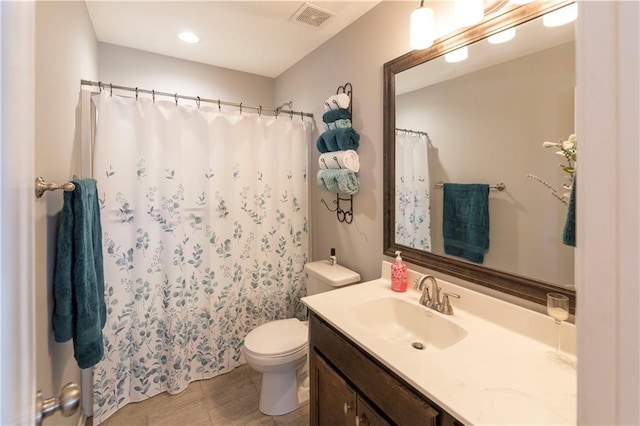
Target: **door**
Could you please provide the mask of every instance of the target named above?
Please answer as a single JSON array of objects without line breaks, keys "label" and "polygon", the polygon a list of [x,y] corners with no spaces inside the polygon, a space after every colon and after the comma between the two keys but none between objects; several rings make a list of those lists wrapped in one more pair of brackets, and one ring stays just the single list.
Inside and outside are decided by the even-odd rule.
[{"label": "door", "polygon": [[35,115],[34,110],[35,74],[35,2],[0,2],[0,133],[1,137],[0,160],[0,394],[0,424],[30,425],[34,423],[35,405],[34,284],[34,166]]}]

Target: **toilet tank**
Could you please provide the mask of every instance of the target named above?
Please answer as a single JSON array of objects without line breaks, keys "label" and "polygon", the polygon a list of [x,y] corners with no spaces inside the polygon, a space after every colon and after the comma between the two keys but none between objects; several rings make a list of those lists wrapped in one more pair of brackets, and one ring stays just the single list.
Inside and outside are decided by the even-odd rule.
[{"label": "toilet tank", "polygon": [[360,281],[360,274],[338,264],[331,265],[328,260],[322,260],[320,261],[306,263],[304,268],[307,279],[307,295],[312,295],[324,292],[348,285],[356,283]]}]

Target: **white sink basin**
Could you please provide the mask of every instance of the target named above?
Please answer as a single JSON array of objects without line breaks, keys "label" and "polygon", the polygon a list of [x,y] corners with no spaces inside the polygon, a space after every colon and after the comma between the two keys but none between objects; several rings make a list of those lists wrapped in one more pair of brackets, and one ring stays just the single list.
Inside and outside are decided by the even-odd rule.
[{"label": "white sink basin", "polygon": [[432,352],[442,350],[462,340],[468,334],[465,330],[456,324],[437,314],[428,308],[393,297],[386,297],[365,302],[350,308],[349,312],[358,323],[380,338],[392,344],[406,345],[427,352]]}]

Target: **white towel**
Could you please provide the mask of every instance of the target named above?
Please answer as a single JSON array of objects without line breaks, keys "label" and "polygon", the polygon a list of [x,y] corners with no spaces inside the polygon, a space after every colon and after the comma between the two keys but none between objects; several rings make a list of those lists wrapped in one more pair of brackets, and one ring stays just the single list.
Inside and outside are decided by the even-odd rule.
[{"label": "white towel", "polygon": [[344,93],[339,93],[341,94],[334,95],[330,97],[325,101],[324,106],[324,112],[328,111],[333,110],[340,108],[347,109],[350,104],[350,99],[348,95]]},{"label": "white towel", "polygon": [[321,154],[319,158],[319,165],[320,169],[348,169],[358,173],[360,167],[359,156],[355,150],[344,150],[342,151],[334,151]]}]

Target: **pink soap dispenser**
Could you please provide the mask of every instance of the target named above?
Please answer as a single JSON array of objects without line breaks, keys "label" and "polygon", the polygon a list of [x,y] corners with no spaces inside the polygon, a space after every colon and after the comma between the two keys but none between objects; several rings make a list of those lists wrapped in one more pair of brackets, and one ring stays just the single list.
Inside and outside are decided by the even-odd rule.
[{"label": "pink soap dispenser", "polygon": [[393,291],[400,292],[406,292],[407,288],[407,267],[400,256],[401,251],[395,251],[396,257],[395,262],[391,266],[391,287]]}]

